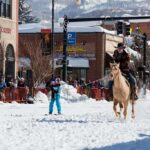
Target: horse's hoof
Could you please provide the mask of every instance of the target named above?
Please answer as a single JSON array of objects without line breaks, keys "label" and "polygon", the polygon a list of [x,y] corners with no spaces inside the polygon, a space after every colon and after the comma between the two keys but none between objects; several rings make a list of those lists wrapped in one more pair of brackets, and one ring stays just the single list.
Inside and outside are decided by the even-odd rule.
[{"label": "horse's hoof", "polygon": [[135,117],[135,115],[130,116],[134,119]]}]

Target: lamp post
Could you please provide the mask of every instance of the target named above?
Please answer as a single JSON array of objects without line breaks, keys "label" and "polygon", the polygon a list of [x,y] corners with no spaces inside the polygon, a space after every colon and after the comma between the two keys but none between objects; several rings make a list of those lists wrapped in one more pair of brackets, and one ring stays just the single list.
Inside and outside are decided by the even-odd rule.
[{"label": "lamp post", "polygon": [[51,50],[52,64],[52,74],[54,74],[54,58],[53,54],[54,50],[54,0],[52,0],[52,31],[51,36],[52,34],[51,43]]},{"label": "lamp post", "polygon": [[143,73],[143,85],[144,93],[144,97],[146,94],[146,90],[147,86],[146,79],[147,75],[146,72],[147,68],[146,70],[147,64],[147,47],[146,49],[147,45],[147,36],[145,32],[143,35],[143,44],[144,42],[143,47],[143,66],[145,67]]},{"label": "lamp post", "polygon": [[63,81],[65,81],[66,83],[67,79],[67,31],[68,19],[66,15],[64,16],[63,31]]}]

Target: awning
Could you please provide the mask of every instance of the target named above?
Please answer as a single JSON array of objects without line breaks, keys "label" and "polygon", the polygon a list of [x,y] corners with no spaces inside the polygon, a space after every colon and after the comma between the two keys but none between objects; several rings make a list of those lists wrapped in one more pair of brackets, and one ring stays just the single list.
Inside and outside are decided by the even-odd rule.
[{"label": "awning", "polygon": [[[67,57],[68,63],[68,65],[66,66],[73,68],[89,68],[89,60],[87,58],[73,57]],[[56,63],[57,61],[63,59],[61,58],[55,58],[54,61],[54,68],[58,68],[63,66],[59,64],[59,65]]]},{"label": "awning", "polygon": [[75,58],[69,57],[66,59],[70,61],[69,62],[68,67],[79,68],[89,68],[89,60],[86,58]]}]

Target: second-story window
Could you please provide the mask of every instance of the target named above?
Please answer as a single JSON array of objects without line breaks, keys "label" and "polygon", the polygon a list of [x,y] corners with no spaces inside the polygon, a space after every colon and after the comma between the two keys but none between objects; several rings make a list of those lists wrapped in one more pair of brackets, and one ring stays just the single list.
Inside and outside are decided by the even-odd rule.
[{"label": "second-story window", "polygon": [[12,0],[0,0],[0,17],[11,18],[12,18]]}]

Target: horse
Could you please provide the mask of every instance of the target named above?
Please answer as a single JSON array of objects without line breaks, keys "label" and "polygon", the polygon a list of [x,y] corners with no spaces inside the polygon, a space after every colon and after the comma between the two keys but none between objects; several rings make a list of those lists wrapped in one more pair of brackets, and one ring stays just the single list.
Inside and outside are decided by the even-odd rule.
[{"label": "horse", "polygon": [[[132,117],[133,119],[135,117],[134,112],[134,97],[132,93],[133,93],[131,89],[130,85],[126,78],[123,76],[119,67],[119,64],[115,63],[110,63],[111,73],[111,77],[113,81],[113,88],[112,86],[113,94],[113,109],[116,116],[117,117],[121,115],[121,111],[123,107],[124,109],[124,113],[123,111],[124,119],[126,119],[127,114],[128,102],[130,101],[132,105]],[[120,112],[117,112],[117,108],[116,110],[117,104],[119,104],[120,108]]]}]

